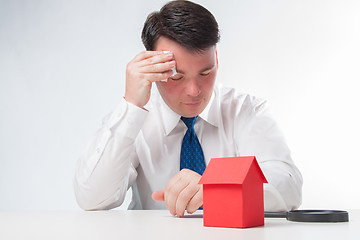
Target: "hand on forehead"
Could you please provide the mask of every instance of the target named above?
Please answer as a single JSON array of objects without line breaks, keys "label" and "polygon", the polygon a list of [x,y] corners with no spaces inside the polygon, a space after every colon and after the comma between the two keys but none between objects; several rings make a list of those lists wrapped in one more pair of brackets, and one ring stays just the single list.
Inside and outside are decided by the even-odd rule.
[{"label": "hand on forehead", "polygon": [[176,67],[172,69],[174,77],[176,73],[185,74],[197,74],[202,73],[217,67],[217,59],[216,46],[211,47],[203,51],[189,50],[174,41],[164,37],[160,37],[157,42],[155,46],[155,50],[158,51],[170,52],[173,53],[174,59],[176,63]]}]

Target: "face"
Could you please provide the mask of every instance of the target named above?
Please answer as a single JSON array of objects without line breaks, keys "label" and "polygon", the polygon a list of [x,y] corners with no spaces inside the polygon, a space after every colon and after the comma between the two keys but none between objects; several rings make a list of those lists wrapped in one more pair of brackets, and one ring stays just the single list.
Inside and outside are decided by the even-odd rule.
[{"label": "face", "polygon": [[155,48],[156,51],[170,51],[173,53],[176,64],[176,68],[177,74],[166,81],[168,82],[156,82],[160,94],[165,102],[173,111],[182,116],[187,117],[193,117],[199,115],[205,108],[209,102],[213,91],[217,70],[217,54],[215,46],[211,47],[205,51],[199,53],[190,51],[186,49],[174,41],[164,37],[160,37],[157,41]]}]

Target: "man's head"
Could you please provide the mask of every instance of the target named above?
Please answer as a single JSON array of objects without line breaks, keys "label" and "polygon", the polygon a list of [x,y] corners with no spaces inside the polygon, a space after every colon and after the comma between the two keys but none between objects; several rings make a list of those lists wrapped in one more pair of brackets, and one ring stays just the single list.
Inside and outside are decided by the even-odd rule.
[{"label": "man's head", "polygon": [[159,91],[166,104],[175,112],[182,116],[189,117],[193,117],[199,115],[205,108],[209,102],[212,94],[217,71],[217,58],[216,45],[219,40],[219,34],[218,25],[215,19],[211,13],[200,5],[187,1],[172,1],[167,4],[158,12],[150,14],[145,23],[142,35],[143,42],[147,50],[154,51],[172,51],[176,64],[176,69],[178,73],[174,76],[169,78],[167,82],[156,82]]},{"label": "man's head", "polygon": [[155,45],[158,39],[162,36],[172,40],[178,43],[185,48],[191,51],[200,51],[205,50],[217,44],[220,38],[218,25],[213,15],[205,8],[189,1],[172,1],[163,6],[159,12],[154,12],[148,16],[143,28],[142,35],[142,40],[146,50],[151,51],[155,50]]}]

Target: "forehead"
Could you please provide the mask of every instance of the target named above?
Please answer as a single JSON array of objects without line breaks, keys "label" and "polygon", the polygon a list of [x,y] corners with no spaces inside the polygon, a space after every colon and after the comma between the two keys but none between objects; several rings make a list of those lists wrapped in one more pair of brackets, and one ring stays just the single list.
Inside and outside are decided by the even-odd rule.
[{"label": "forehead", "polygon": [[213,46],[201,52],[188,50],[176,42],[164,37],[160,37],[157,41],[155,45],[155,51],[170,51],[174,54],[174,58],[176,62],[177,69],[184,68],[203,68],[210,67],[214,65],[216,61],[216,46]]}]

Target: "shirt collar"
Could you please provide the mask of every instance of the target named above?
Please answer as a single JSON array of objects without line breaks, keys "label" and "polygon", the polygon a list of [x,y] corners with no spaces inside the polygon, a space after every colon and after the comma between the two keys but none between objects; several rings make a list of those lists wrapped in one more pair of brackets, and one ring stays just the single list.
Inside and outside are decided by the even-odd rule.
[{"label": "shirt collar", "polygon": [[215,86],[210,100],[208,104],[201,114],[199,114],[199,117],[207,122],[212,125],[216,127],[220,126],[219,125],[219,118],[220,114],[219,109],[219,92],[217,87]]},{"label": "shirt collar", "polygon": [[181,116],[173,111],[164,101],[161,96],[159,96],[160,102],[161,111],[162,115],[162,119],[165,133],[165,135],[167,135],[175,128],[179,121]]},{"label": "shirt collar", "polygon": [[[214,89],[210,100],[208,104],[201,114],[199,114],[199,117],[206,122],[216,127],[218,127],[219,123],[219,96],[217,87],[214,87]],[[161,93],[158,93],[160,104],[162,119],[165,135],[167,135],[176,127],[180,120],[181,116],[175,112],[165,103],[160,94]]]}]

